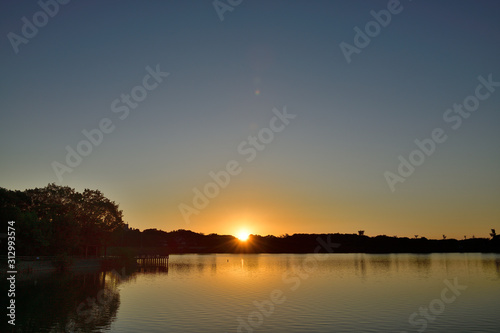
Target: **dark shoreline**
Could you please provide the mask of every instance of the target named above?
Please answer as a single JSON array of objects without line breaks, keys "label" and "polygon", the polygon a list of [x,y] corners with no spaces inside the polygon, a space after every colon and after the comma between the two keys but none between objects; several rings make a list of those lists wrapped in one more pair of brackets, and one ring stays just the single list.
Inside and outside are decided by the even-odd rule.
[{"label": "dark shoreline", "polygon": [[[381,235],[373,237],[357,234],[304,234],[284,235],[279,237],[271,236],[250,235],[249,240],[242,242],[233,236],[213,234],[206,235],[186,230],[179,230],[168,232],[152,229],[142,231],[134,230],[126,230],[125,241],[109,248],[109,254],[123,252],[147,254],[224,253],[367,253],[464,253],[468,252],[477,253],[500,253],[500,237],[497,235],[491,238],[473,238],[460,240],[452,239],[433,240],[422,237],[418,238],[396,237]],[[148,247],[141,246],[148,243]]]}]

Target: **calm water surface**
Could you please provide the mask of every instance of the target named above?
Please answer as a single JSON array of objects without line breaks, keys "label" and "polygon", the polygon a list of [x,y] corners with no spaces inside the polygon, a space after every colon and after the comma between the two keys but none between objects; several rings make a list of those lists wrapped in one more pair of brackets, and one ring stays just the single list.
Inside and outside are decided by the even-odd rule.
[{"label": "calm water surface", "polygon": [[136,272],[107,272],[59,275],[19,282],[17,298],[18,308],[16,329],[20,332],[264,332],[415,332],[419,330],[427,332],[500,332],[500,255],[488,254],[433,254],[429,255],[395,254],[382,255],[350,254],[296,255],[292,254],[232,255],[171,255],[168,267],[141,269]]}]

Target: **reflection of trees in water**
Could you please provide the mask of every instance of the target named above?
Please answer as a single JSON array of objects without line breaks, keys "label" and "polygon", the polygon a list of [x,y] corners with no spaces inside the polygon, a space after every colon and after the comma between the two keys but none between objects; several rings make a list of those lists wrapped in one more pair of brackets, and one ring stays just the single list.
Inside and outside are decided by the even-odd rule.
[{"label": "reflection of trees in water", "polygon": [[191,263],[187,262],[185,263],[180,262],[176,263],[169,263],[168,268],[167,267],[166,271],[168,274],[169,270],[176,273],[185,274],[190,274],[193,270],[197,270],[201,274],[205,269],[209,268],[207,267],[209,266],[202,263]]},{"label": "reflection of trees in water", "polygon": [[188,274],[195,272],[202,273],[209,271],[213,274],[216,273],[218,268],[227,269],[228,266],[240,268],[246,271],[259,271],[259,257],[262,255],[255,255],[247,254],[243,256],[229,256],[218,261],[216,257],[204,255],[200,258],[194,257],[176,256],[175,259],[169,261],[167,273]]},{"label": "reflection of trees in water", "polygon": [[69,332],[88,332],[95,331],[96,328],[104,329],[105,328],[109,328],[112,322],[116,319],[116,315],[120,304],[119,294],[116,289],[104,289],[102,292],[100,291],[95,299],[91,298],[80,304],[75,313],[71,312],[64,324],[65,330]]},{"label": "reflection of trees in water", "polygon": [[394,271],[398,272],[401,269],[406,269],[405,266],[409,265],[410,269],[420,273],[425,273],[430,271],[432,261],[430,256],[426,254],[410,255],[406,258],[400,255],[386,254],[356,254],[354,258],[354,267],[363,277],[366,276],[367,264],[374,273],[386,273]]},{"label": "reflection of trees in water", "polygon": [[109,327],[115,318],[120,302],[117,285],[130,277],[124,272],[116,274],[111,272],[94,272],[96,273],[70,274],[54,274],[42,279],[34,279],[20,283],[16,291],[16,323],[15,332],[86,332],[95,331],[99,328]]},{"label": "reflection of trees in water", "polygon": [[241,258],[242,262],[242,267],[245,268],[250,271],[255,271],[259,269],[259,255],[247,255],[243,258]]},{"label": "reflection of trees in water", "polygon": [[355,254],[354,263],[354,265],[357,272],[359,270],[360,273],[363,278],[366,278],[366,267],[365,254],[361,253],[359,254]]},{"label": "reflection of trees in water", "polygon": [[368,261],[372,269],[376,272],[383,272],[383,273],[391,271],[392,259],[389,255],[369,255],[368,257],[367,255]]},{"label": "reflection of trees in water", "polygon": [[482,260],[481,261],[483,270],[487,272],[495,272],[497,275],[499,279],[500,277],[500,258],[496,258],[488,259],[482,258]]},{"label": "reflection of trees in water", "polygon": [[190,263],[169,263],[169,270],[178,273],[184,273],[188,274],[195,268],[196,264]]},{"label": "reflection of trees in water", "polygon": [[409,262],[410,267],[418,272],[429,272],[431,267],[432,262],[431,258],[429,254],[417,254],[415,255],[411,255],[408,262]]}]

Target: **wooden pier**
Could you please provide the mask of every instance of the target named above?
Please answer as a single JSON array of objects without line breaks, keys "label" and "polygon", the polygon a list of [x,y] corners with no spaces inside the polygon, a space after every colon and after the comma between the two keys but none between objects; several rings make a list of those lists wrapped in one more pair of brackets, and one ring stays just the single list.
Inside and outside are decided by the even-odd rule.
[{"label": "wooden pier", "polygon": [[162,265],[164,265],[168,266],[169,256],[170,255],[140,255],[136,257],[137,262],[141,265],[164,266]]}]

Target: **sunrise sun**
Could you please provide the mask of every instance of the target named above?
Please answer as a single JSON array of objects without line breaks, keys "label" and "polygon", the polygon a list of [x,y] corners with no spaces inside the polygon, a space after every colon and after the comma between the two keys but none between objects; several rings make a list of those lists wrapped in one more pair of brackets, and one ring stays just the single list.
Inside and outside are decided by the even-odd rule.
[{"label": "sunrise sun", "polygon": [[244,231],[240,231],[236,236],[240,241],[244,241],[248,240],[250,234],[246,231],[242,230]]}]

